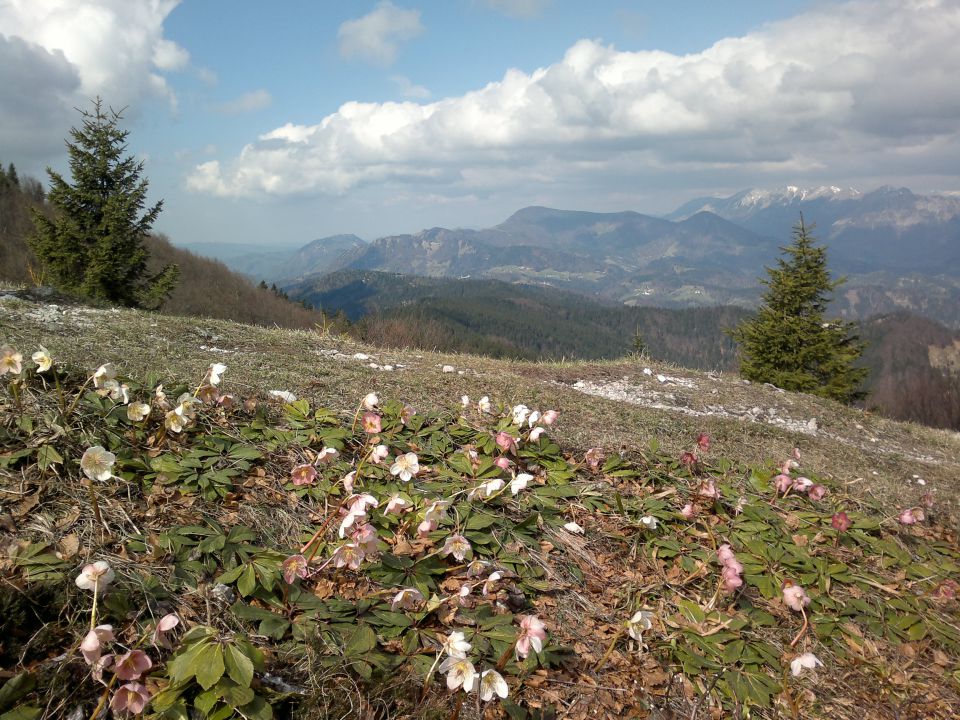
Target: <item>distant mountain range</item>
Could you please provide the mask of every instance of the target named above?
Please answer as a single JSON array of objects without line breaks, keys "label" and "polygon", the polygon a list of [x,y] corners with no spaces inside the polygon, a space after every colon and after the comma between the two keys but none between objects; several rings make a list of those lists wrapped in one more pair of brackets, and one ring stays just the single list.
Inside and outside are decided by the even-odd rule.
[{"label": "distant mountain range", "polygon": [[831,271],[849,277],[834,304],[838,313],[855,319],[897,310],[910,310],[957,328],[960,322],[960,195],[918,195],[905,188],[884,187],[869,193],[835,187],[807,189],[790,187],[777,191],[748,190],[726,198],[701,198],[685,204],[664,218],[632,212],[600,213],[526,207],[495,227],[480,230],[433,228],[416,233],[382,237],[367,244],[351,234],[319,239],[294,252],[275,252],[223,259],[232,269],[287,286],[329,272],[344,270],[389,272],[432,277],[491,279],[553,287],[625,304],[676,307],[730,304],[753,306],[759,297],[764,267],[774,263],[801,213],[820,241],[827,245]]}]

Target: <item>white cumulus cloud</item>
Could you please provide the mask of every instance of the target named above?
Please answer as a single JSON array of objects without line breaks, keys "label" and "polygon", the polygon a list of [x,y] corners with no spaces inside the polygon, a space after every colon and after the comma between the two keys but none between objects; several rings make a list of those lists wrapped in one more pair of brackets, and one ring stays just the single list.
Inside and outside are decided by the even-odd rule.
[{"label": "white cumulus cloud", "polygon": [[183,69],[189,61],[189,53],[164,36],[163,22],[180,0],[14,0],[0,3],[0,134],[6,143],[20,139],[17,150],[25,156],[43,157],[53,144],[62,149],[63,130],[75,116],[74,107],[85,106],[89,99],[98,95],[115,108],[136,104],[148,95],[160,96],[175,106],[176,98],[162,73]]},{"label": "white cumulus cloud", "polygon": [[861,0],[817,8],[740,37],[725,38],[699,53],[679,55],[658,51],[622,51],[597,41],[580,40],[555,64],[529,72],[510,70],[500,80],[459,96],[432,102],[347,103],[312,126],[290,124],[259,136],[230,161],[199,165],[187,182],[192,189],[228,196],[344,192],[359,185],[395,182],[464,195],[497,182],[533,184],[594,178],[624,183],[680,171],[718,177],[750,171],[772,176],[816,172],[851,175],[915,171],[933,161],[942,166],[960,159],[960,85],[946,68],[960,68],[960,5],[954,0]]},{"label": "white cumulus cloud", "polygon": [[338,32],[340,54],[347,59],[355,58],[383,66],[389,66],[394,62],[400,45],[422,33],[424,29],[420,19],[420,10],[400,8],[388,0],[381,0],[371,12],[360,18],[346,21],[340,25]]}]

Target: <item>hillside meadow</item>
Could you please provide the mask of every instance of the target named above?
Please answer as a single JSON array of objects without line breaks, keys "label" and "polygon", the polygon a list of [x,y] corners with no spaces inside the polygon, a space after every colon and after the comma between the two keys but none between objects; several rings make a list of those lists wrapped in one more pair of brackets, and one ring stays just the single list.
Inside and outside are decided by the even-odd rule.
[{"label": "hillside meadow", "polygon": [[[0,497],[3,534],[3,630],[1,711],[32,717],[88,716],[98,703],[143,708],[147,717],[186,717],[191,710],[223,717],[636,717],[951,718],[960,712],[957,510],[960,436],[713,374],[648,362],[536,363],[363,346],[343,336],[137,312],[43,303],[6,294],[0,302],[0,345],[10,347],[0,388]],[[111,467],[86,484],[80,458],[97,445],[113,456]],[[91,591],[94,561],[108,561],[112,578],[98,606]],[[45,372],[30,358],[42,345],[54,362]],[[118,665],[89,664],[93,647]],[[85,638],[96,621],[112,630]]]}]

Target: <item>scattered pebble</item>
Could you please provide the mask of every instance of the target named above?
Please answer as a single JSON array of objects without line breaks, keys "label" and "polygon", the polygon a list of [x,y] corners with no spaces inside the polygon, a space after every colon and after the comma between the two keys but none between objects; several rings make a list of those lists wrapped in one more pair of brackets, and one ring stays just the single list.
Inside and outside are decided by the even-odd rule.
[{"label": "scattered pebble", "polygon": [[445,365],[443,366],[442,367],[442,372],[445,373],[451,373],[455,372],[455,368],[453,366],[449,365]]}]

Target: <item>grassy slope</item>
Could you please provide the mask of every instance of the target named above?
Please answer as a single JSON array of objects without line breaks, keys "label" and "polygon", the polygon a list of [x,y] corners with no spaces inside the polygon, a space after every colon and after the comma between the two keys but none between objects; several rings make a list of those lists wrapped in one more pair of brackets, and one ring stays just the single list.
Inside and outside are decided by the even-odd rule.
[{"label": "grassy slope", "polygon": [[[948,524],[956,527],[956,498],[960,473],[960,438],[956,434],[890,421],[810,397],[778,393],[761,386],[745,385],[732,375],[713,376],[671,367],[653,366],[653,370],[696,385],[692,389],[679,382],[658,389],[673,394],[670,404],[696,413],[711,406],[728,408],[777,407],[797,418],[817,418],[819,429],[815,437],[741,419],[691,415],[582,394],[570,386],[577,380],[599,383],[629,378],[641,388],[657,388],[635,363],[526,363],[413,351],[378,351],[339,337],[321,336],[314,332],[273,330],[219,321],[72,308],[55,315],[30,302],[0,302],[0,340],[26,350],[43,343],[58,359],[92,371],[100,362],[114,361],[127,376],[142,377],[149,373],[186,380],[200,376],[211,361],[228,364],[230,390],[244,396],[260,394],[269,389],[285,389],[348,417],[359,397],[372,390],[423,409],[449,408],[464,393],[476,398],[485,393],[498,401],[560,410],[562,420],[552,435],[577,456],[594,445],[635,457],[654,439],[674,458],[703,430],[713,437],[711,455],[750,465],[777,462],[799,446],[803,453],[803,470],[831,482],[831,487],[889,510],[915,504],[922,491],[931,490]],[[621,531],[607,518],[594,519],[606,535],[564,548],[565,557],[577,559],[587,574],[581,589],[558,593],[539,609],[541,616],[555,614],[551,632],[562,634],[561,623],[601,627],[612,620],[611,596],[652,587],[640,574],[642,567],[619,555],[611,540]],[[819,717],[894,717],[891,704],[875,692],[880,681],[862,670],[824,693],[841,698]],[[367,362],[323,353],[335,350],[346,356],[365,351],[378,363],[402,363],[406,367],[390,372],[369,368]],[[583,637],[583,656],[601,657],[607,642]],[[616,716],[616,691],[602,701],[608,717]],[[596,684],[625,682],[623,674],[596,675]],[[621,670],[630,665],[616,652],[610,662]],[[910,483],[911,476],[920,475],[928,483],[922,488]],[[442,364],[451,364],[464,373],[441,373]],[[623,582],[609,584],[612,567]],[[577,697],[568,693],[559,699],[569,705]],[[874,694],[873,706],[860,705]],[[256,517],[255,507],[244,511]],[[591,690],[579,694],[592,699]]]}]

